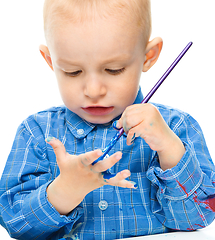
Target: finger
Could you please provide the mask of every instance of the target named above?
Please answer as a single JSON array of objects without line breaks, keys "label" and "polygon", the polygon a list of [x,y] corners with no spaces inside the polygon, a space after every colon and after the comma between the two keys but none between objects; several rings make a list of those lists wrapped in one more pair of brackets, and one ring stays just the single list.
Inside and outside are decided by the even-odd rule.
[{"label": "finger", "polygon": [[119,130],[123,128],[124,132],[127,134],[130,129],[131,129],[132,125],[131,126],[127,125],[129,124],[127,123],[125,118],[124,117],[121,121],[121,119],[115,122],[114,123],[113,127],[117,130]]},{"label": "finger", "polygon": [[61,141],[53,137],[48,137],[45,141],[50,145],[51,145],[53,149],[56,156],[56,158],[57,162],[62,161],[66,158],[66,150],[64,146]]},{"label": "finger", "polygon": [[89,166],[90,165],[98,158],[102,155],[102,151],[99,149],[94,151],[88,152],[84,154],[79,155],[79,160],[80,160],[79,162],[85,167]]},{"label": "finger", "polygon": [[130,108],[127,108],[122,115],[122,116],[115,124],[116,128],[115,126],[116,130],[118,127],[118,129],[123,128],[125,132],[126,134],[132,126],[131,124],[130,117],[127,115],[131,115],[127,113],[129,112],[128,109]]},{"label": "finger", "polygon": [[114,121],[112,125],[114,129],[119,130],[122,128],[118,127],[119,125],[118,124],[118,120],[117,120],[115,121]]},{"label": "finger", "polygon": [[118,119],[120,120],[115,121],[115,128],[117,129],[121,129],[123,126],[122,122],[122,118]]},{"label": "finger", "polygon": [[93,171],[96,172],[103,172],[115,165],[122,157],[122,153],[120,152],[116,152],[116,153],[105,159],[100,161],[93,166]]},{"label": "finger", "polygon": [[146,108],[145,104],[135,104],[126,108],[126,109],[123,113],[121,119],[121,123],[123,126],[124,131],[128,134],[129,130],[139,125],[145,120],[145,116],[147,116]]},{"label": "finger", "polygon": [[127,169],[122,171],[118,173],[117,173],[115,177],[110,180],[112,180],[116,182],[119,182],[129,177],[130,177],[131,174],[129,170]]},{"label": "finger", "polygon": [[133,144],[135,140],[138,137],[142,137],[143,139],[144,135],[143,128],[142,126],[142,123],[130,129],[128,133],[127,134],[127,145],[129,145]]},{"label": "finger", "polygon": [[110,178],[105,178],[103,175],[103,177],[106,183],[108,183],[110,185],[114,185],[118,186],[118,184],[119,182],[124,180],[130,176],[131,174],[129,170],[124,170],[120,172],[115,175],[116,176],[112,175],[114,176]]},{"label": "finger", "polygon": [[117,186],[124,188],[137,189],[138,187],[137,183],[132,181],[123,180],[119,182]]},{"label": "finger", "polygon": [[137,184],[135,182],[126,180],[126,178],[130,177],[131,174],[129,170],[124,170],[120,172],[115,176],[115,177],[108,180],[105,180],[106,183],[110,185],[117,186],[125,188],[131,188],[135,189],[137,188]]},{"label": "finger", "polygon": [[127,136],[127,145],[129,145],[133,144],[134,141],[136,137],[137,137],[135,132],[134,131],[130,131]]}]

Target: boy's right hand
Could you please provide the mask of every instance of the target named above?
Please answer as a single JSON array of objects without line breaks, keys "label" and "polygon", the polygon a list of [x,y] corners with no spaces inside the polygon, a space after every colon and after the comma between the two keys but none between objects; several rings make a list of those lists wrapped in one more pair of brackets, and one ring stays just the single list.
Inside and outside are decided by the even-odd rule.
[{"label": "boy's right hand", "polygon": [[122,152],[118,152],[107,158],[93,165],[92,164],[96,159],[102,155],[102,150],[97,150],[90,152],[85,153],[78,156],[67,153],[63,144],[57,139],[54,138],[47,141],[53,148],[55,153],[58,166],[59,166],[60,172],[59,176],[49,185],[47,189],[47,193],[48,199],[60,214],[65,215],[74,209],[84,198],[88,193],[104,185],[109,185],[122,187],[127,188],[134,188],[134,183],[130,182],[124,179],[130,176],[130,170],[124,170],[120,172],[114,177],[106,181],[103,177],[102,172],[110,168],[120,160],[122,156]]}]

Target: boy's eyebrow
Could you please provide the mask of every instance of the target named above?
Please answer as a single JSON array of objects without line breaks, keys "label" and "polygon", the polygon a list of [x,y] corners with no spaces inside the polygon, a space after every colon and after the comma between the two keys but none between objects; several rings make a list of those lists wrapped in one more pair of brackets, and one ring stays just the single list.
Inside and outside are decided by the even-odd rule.
[{"label": "boy's eyebrow", "polygon": [[122,55],[115,56],[105,60],[104,62],[107,63],[116,62],[119,61],[117,62],[129,60],[131,59],[131,55],[127,54],[120,54]]},{"label": "boy's eyebrow", "polygon": [[[116,56],[106,59],[103,61],[101,61],[102,66],[104,64],[106,64],[114,62],[120,62],[124,61],[131,60],[131,55],[127,54],[122,54],[117,56]],[[72,61],[65,59],[60,58],[56,60],[57,64],[62,64],[75,65],[79,65],[80,63],[74,61],[73,63]]]}]

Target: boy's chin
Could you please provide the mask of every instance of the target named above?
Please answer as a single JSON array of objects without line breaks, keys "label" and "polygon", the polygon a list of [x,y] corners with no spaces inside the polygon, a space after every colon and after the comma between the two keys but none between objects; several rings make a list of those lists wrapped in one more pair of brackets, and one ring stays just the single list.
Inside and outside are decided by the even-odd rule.
[{"label": "boy's chin", "polygon": [[85,116],[83,119],[88,122],[94,124],[107,124],[111,122],[115,117],[113,116]]}]

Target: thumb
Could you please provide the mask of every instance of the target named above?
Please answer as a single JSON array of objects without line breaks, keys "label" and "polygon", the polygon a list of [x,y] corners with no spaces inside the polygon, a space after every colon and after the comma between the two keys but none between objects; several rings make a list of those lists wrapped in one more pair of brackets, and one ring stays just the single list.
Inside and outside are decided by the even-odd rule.
[{"label": "thumb", "polygon": [[48,137],[45,141],[50,145],[51,145],[55,153],[57,162],[63,161],[66,157],[66,150],[62,142],[59,140],[53,137]]}]

